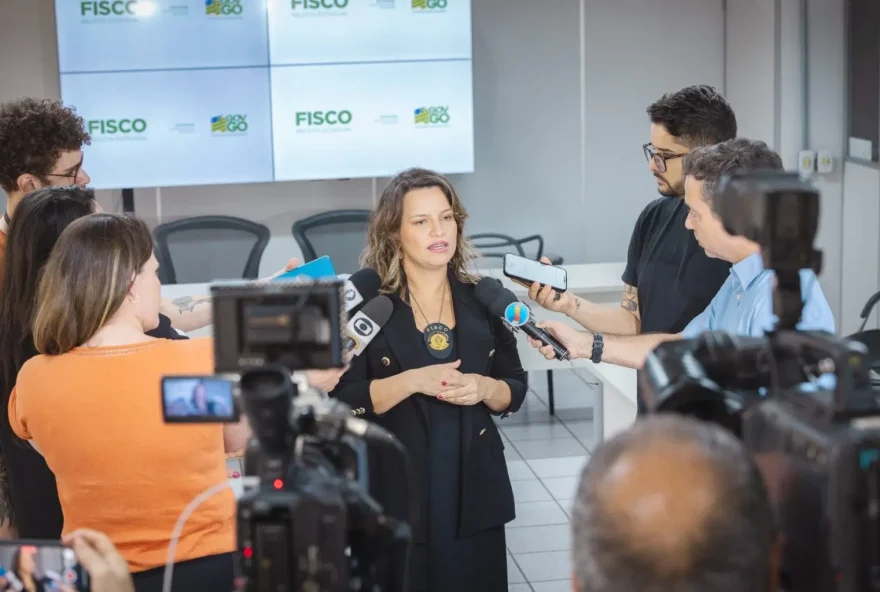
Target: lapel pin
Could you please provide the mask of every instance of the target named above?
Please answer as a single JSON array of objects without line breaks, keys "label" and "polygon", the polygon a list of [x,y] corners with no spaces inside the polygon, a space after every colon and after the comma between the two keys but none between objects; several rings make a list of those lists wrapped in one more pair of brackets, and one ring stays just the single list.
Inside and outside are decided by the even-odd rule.
[{"label": "lapel pin", "polygon": [[481,436],[486,432],[486,428],[483,428],[479,433],[480,437]]},{"label": "lapel pin", "polygon": [[495,349],[492,349],[489,353],[489,357],[493,357],[495,353]]},{"label": "lapel pin", "polygon": [[387,357],[382,357],[381,361],[384,366],[390,366],[390,359]]}]

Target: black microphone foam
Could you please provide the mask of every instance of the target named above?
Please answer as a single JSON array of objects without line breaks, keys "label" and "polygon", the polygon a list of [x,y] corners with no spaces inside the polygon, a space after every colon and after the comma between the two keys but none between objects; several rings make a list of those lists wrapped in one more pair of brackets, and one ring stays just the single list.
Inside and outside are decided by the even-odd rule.
[{"label": "black microphone foam", "polygon": [[[498,298],[500,290],[504,289],[500,280],[490,277],[483,277],[476,285],[474,289],[474,296],[484,306],[488,307]],[[503,316],[503,309],[501,314],[496,316]],[[492,315],[497,314],[493,312]]]},{"label": "black microphone foam", "polygon": [[363,306],[360,312],[371,319],[374,323],[380,327],[384,327],[390,318],[393,312],[393,303],[389,297],[384,295],[380,295],[373,298]]}]

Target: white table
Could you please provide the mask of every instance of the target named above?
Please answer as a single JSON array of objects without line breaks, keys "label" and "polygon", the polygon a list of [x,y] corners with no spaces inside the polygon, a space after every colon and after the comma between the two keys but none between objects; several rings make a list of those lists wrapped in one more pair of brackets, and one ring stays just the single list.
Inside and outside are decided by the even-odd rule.
[{"label": "white table", "polygon": [[[635,419],[637,406],[636,399],[637,378],[635,370],[603,363],[595,364],[587,360],[574,360],[570,364],[552,360],[547,360],[528,344],[523,334],[518,339],[520,357],[525,370],[529,372],[552,370],[571,369],[587,383],[596,384],[599,390],[594,410],[596,442],[600,442],[631,425]],[[619,305],[623,288],[622,275],[625,263],[589,264],[563,265],[568,273],[568,287],[570,292],[600,304]],[[163,286],[162,293],[164,298],[210,294],[209,284],[182,284]],[[528,302],[526,289],[504,277],[500,269],[483,270],[484,275],[497,277],[524,302]],[[535,314],[541,320],[557,320],[578,326],[564,315],[549,312],[535,306]],[[209,327],[189,334],[193,337],[210,336],[212,331]]]}]

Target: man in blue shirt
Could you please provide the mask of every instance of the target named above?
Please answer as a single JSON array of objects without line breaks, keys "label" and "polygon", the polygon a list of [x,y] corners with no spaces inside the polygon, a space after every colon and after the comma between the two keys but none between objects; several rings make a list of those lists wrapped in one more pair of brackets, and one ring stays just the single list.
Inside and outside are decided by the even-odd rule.
[{"label": "man in blue shirt", "polygon": [[[683,172],[685,176],[685,202],[690,210],[685,223],[709,257],[723,259],[733,264],[729,276],[706,309],[677,334],[644,334],[636,336],[603,335],[582,332],[562,323],[550,322],[540,324],[559,339],[568,350],[572,359],[583,358],[641,369],[647,355],[662,342],[694,337],[705,331],[726,331],[734,335],[761,336],[775,326],[776,318],[772,311],[773,271],[764,269],[759,244],[740,236],[732,236],[725,231],[722,223],[712,209],[711,200],[722,177],[737,172],[753,170],[779,170],[783,169],[780,157],[763,143],[740,138],[693,150],[685,157]],[[801,270],[801,288],[804,307],[798,329],[834,332],[834,318],[813,270]],[[549,359],[555,357],[552,348],[530,340]]]}]

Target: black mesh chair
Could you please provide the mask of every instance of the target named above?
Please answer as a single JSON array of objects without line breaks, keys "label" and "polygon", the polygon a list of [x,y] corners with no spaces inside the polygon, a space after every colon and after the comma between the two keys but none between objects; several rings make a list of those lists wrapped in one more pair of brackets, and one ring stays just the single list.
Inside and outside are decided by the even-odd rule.
[{"label": "black mesh chair", "polygon": [[270,238],[270,230],[264,225],[236,217],[220,216],[199,216],[162,224],[155,228],[153,232],[156,246],[156,256],[160,264],[159,273],[162,284],[201,283],[221,279],[254,279],[258,277],[261,258]]},{"label": "black mesh chair", "polygon": [[[509,253],[537,260],[543,255],[544,245],[543,238],[539,235],[534,235],[519,239],[498,233],[477,233],[467,238],[485,259],[496,259],[503,260],[504,255]],[[548,404],[550,415],[555,415],[555,408],[554,387],[552,370],[547,370]],[[554,265],[562,264],[562,258],[558,256],[558,262],[551,259]],[[529,245],[531,250],[526,249],[525,245]],[[534,247],[529,244],[534,242]]]},{"label": "black mesh chair", "polygon": [[[880,300],[880,291],[871,296],[863,308],[860,314],[862,322],[857,332],[847,337],[847,339],[862,343],[867,348],[868,352],[867,360],[869,368],[875,373],[880,374],[880,329],[874,329],[864,330],[869,318],[874,308]],[[880,386],[880,379],[872,381],[875,386]]]},{"label": "black mesh chair", "polygon": [[353,273],[360,269],[359,258],[365,247],[368,221],[370,210],[337,210],[323,212],[295,222],[292,227],[292,233],[302,252],[305,263],[322,256],[330,256],[337,273]]},{"label": "black mesh chair", "polygon": [[542,235],[532,235],[519,239],[500,233],[478,233],[467,237],[473,246],[479,251],[484,258],[491,259],[503,259],[505,254],[510,253],[536,260],[545,255],[550,259],[553,265],[560,265],[564,262],[561,256],[544,253],[544,241]]}]

